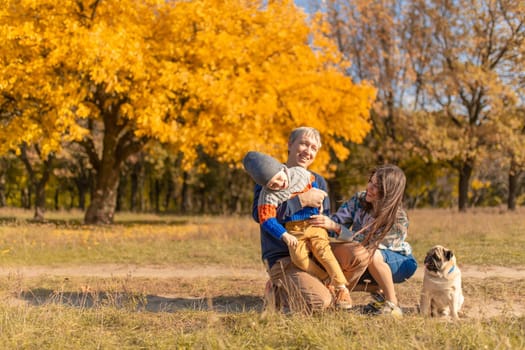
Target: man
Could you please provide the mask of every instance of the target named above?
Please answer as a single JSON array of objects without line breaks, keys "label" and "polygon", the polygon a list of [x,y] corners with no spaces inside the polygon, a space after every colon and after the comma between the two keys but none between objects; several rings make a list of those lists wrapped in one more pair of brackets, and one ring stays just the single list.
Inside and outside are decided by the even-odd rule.
[{"label": "man", "polygon": [[[294,311],[301,311],[308,312],[323,310],[332,305],[332,294],[320,280],[295,266],[291,261],[287,244],[282,240],[275,237],[261,227],[261,243],[262,257],[267,266],[272,288],[275,296],[276,306]],[[288,143],[288,158],[286,163],[288,167],[300,166],[306,169],[313,163],[321,146],[320,134],[316,129],[309,127],[298,127],[291,132]],[[322,207],[324,215],[330,215],[330,204],[327,192],[327,184],[324,178],[316,173],[312,173],[319,188],[313,188],[308,191],[293,197],[280,205],[277,210],[278,219],[290,216],[304,207]],[[256,185],[255,189],[252,216],[259,223],[257,206],[262,186]]]}]

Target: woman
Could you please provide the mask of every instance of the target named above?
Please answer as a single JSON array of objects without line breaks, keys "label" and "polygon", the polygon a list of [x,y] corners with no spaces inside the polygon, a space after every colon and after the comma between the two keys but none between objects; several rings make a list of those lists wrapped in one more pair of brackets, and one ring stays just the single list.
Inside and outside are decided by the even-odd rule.
[{"label": "woman", "polygon": [[366,190],[357,193],[340,207],[337,212],[330,217],[319,215],[312,216],[310,223],[334,232],[341,241],[359,242],[357,244],[333,244],[334,254],[339,261],[348,280],[350,291],[354,288],[361,276],[359,268],[355,269],[345,268],[347,261],[354,261],[358,253],[360,260],[368,259],[368,273],[379,286],[380,292],[373,297],[377,300],[366,307],[367,311],[379,314],[392,314],[398,316],[402,315],[395,292],[394,283],[400,283],[411,277],[417,269],[417,263],[412,255],[410,245],[405,241],[408,225],[408,217],[401,204],[406,183],[406,178],[402,170],[394,165],[383,165],[375,169],[370,175]]}]

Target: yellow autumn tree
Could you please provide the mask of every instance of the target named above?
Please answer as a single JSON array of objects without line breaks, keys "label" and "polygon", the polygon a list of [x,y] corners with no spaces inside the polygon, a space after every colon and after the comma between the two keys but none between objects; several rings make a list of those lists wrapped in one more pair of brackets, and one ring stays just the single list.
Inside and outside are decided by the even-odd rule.
[{"label": "yellow autumn tree", "polygon": [[329,149],[342,159],[349,156],[341,141],[360,142],[369,130],[368,112],[376,90],[364,83],[355,84],[344,74],[349,65],[325,37],[322,25],[307,23],[305,14],[290,1],[271,2],[234,0],[176,1],[32,0],[20,1],[0,0],[0,38],[4,46],[0,57],[0,105],[1,111],[0,152],[18,148],[21,143],[38,143],[45,154],[59,150],[63,141],[76,142],[84,147],[96,172],[95,190],[85,217],[86,223],[112,223],[120,168],[126,159],[144,148],[148,142],[159,142],[184,155],[184,166],[190,167],[199,148],[225,162],[238,162],[247,150],[258,149],[282,158],[286,151],[286,137],[292,128],[306,124],[319,128],[325,144],[319,157],[320,170],[329,163]]}]

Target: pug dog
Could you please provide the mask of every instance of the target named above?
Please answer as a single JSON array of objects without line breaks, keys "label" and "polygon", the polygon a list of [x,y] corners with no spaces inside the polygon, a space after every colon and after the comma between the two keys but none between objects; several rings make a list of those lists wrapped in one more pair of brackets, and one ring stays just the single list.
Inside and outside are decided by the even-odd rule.
[{"label": "pug dog", "polygon": [[424,273],[423,284],[420,301],[420,312],[423,316],[440,317],[451,317],[456,320],[459,319],[458,313],[463,305],[464,299],[462,291],[461,271],[456,263],[456,259],[452,251],[440,245],[436,245],[428,251],[424,261],[425,268]]}]

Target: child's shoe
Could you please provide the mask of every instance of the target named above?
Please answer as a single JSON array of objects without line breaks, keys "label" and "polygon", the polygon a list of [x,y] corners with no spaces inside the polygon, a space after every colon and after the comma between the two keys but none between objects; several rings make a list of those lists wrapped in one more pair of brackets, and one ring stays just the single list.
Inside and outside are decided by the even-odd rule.
[{"label": "child's shoe", "polygon": [[335,293],[335,304],[336,308],[346,310],[350,309],[353,306],[351,297],[348,288],[344,287],[340,288],[336,288]]}]

